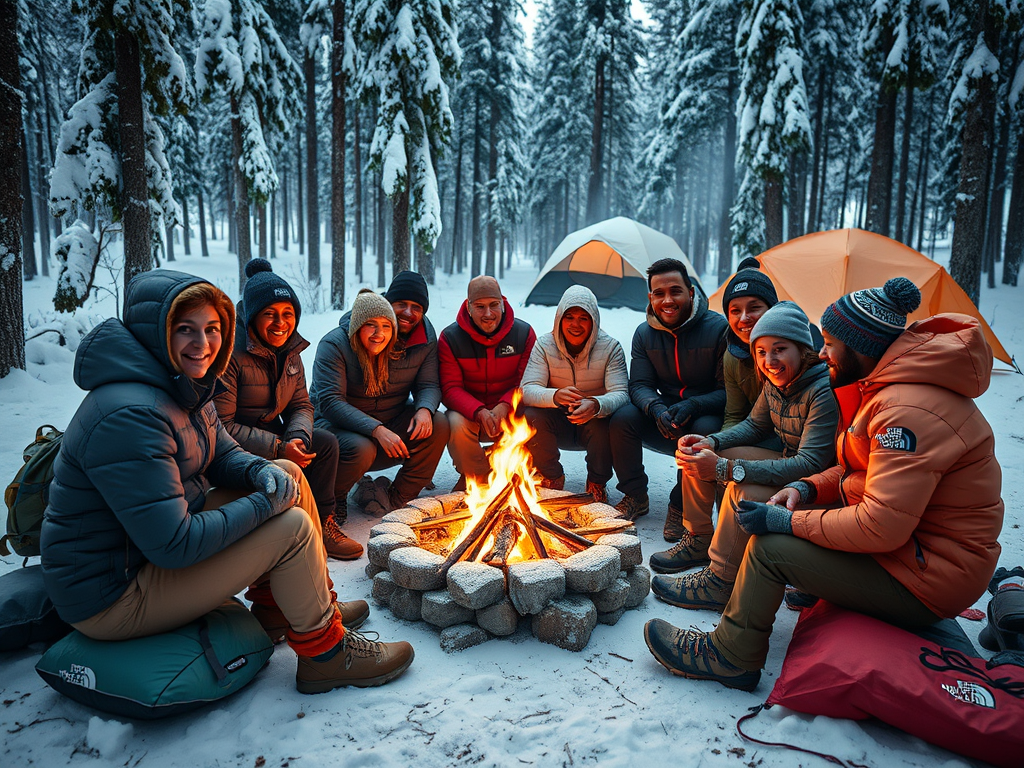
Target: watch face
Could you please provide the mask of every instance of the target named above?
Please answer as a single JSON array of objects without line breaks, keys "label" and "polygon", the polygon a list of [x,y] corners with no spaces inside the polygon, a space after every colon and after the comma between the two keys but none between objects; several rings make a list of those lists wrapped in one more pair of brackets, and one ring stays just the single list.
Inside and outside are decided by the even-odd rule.
[{"label": "watch face", "polygon": [[745,468],[741,465],[734,466],[732,475],[735,482],[742,482],[745,478]]}]

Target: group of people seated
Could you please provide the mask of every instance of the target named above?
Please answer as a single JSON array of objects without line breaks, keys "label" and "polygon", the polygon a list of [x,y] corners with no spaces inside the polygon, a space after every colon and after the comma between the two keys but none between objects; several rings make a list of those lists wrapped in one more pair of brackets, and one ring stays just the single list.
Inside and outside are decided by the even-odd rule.
[{"label": "group of people seated", "polygon": [[[586,491],[604,503],[613,472],[622,497],[615,506],[632,520],[651,511],[642,447],[675,457],[677,468],[662,531],[673,547],[650,557],[655,595],[671,605],[723,612],[714,633],[679,629],[657,618],[646,625],[644,638],[656,659],[675,673],[751,690],[758,683],[775,614],[787,587],[911,627],[954,615],[982,595],[998,559],[1002,506],[991,428],[971,400],[987,388],[993,356],[975,320],[943,314],[904,328],[921,295],[905,278],[846,296],[827,308],[820,333],[794,303],[779,300],[771,280],[747,259],[725,288],[724,315],[716,314],[682,262],[665,258],[650,266],[648,315],[633,334],[629,365],[620,343],[603,331],[597,297],[576,284],[562,295],[551,331],[540,335],[514,313],[494,277],[474,277],[454,322],[437,335],[430,321],[428,286],[418,273],[400,272],[382,295],[365,288],[317,348],[308,392],[301,353],[310,344],[297,332],[302,308],[294,289],[263,259],[254,259],[238,306],[202,278],[162,269],[139,275],[129,286],[122,317],[99,325],[77,350],[74,380],[88,393],[65,433],[42,530],[41,549],[47,589],[62,618],[91,638],[121,640],[167,631],[200,617],[242,590],[270,637],[288,642],[298,655],[297,688],[306,693],[387,683],[409,667],[415,654],[407,642],[379,642],[356,631],[370,612],[365,600],[338,601],[326,559],[355,560],[364,548],[343,533],[350,501],[375,516],[403,506],[429,486],[446,447],[459,475],[455,490],[486,482],[490,469],[485,445],[498,439],[520,388],[524,416],[535,431],[528,445],[543,487],[561,489],[566,483],[559,450],[586,451]],[[394,481],[365,475],[398,464]]]}]

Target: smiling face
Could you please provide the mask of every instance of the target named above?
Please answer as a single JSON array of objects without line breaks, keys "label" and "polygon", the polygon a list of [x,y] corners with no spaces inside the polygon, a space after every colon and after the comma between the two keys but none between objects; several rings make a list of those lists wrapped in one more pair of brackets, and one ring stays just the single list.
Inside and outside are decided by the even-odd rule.
[{"label": "smiling face", "polygon": [[669,328],[675,328],[689,318],[692,305],[693,289],[686,286],[682,275],[678,272],[668,272],[651,276],[650,283],[649,301],[654,312],[661,322]]},{"label": "smiling face", "polygon": [[484,334],[490,334],[497,330],[502,320],[503,314],[503,300],[496,297],[483,297],[469,302],[468,311],[473,322]]},{"label": "smiling face", "polygon": [[802,352],[795,342],[776,336],[761,336],[753,344],[753,353],[756,364],[766,378],[773,384],[780,389],[784,388],[798,377],[801,371],[802,361]]},{"label": "smiling face", "polygon": [[175,365],[187,376],[193,379],[202,379],[219,354],[222,344],[222,320],[214,307],[207,304],[179,317],[173,325],[170,336],[170,356]]},{"label": "smiling face", "polygon": [[399,335],[403,337],[408,337],[422,320],[424,314],[424,310],[421,304],[410,300],[400,300],[392,303],[392,307],[396,315]]},{"label": "smiling face", "polygon": [[733,299],[729,302],[727,317],[731,331],[744,343],[749,344],[751,332],[758,319],[769,309],[768,304],[762,299],[756,296],[746,296]]},{"label": "smiling face", "polygon": [[561,316],[560,329],[566,343],[573,347],[582,347],[591,335],[593,328],[593,320],[589,313],[579,307],[571,307]]},{"label": "smiling face", "polygon": [[284,345],[295,330],[297,322],[294,307],[290,302],[277,302],[262,309],[251,322],[251,326],[259,339],[269,347],[278,348]]},{"label": "smiling face", "polygon": [[371,357],[375,357],[382,353],[390,341],[394,332],[392,325],[389,319],[382,317],[370,319],[360,327],[357,333],[357,337],[362,346]]},{"label": "smiling face", "polygon": [[829,370],[831,387],[835,389],[854,383],[867,376],[873,369],[877,361],[855,351],[823,329],[822,331],[823,345],[818,357],[825,362]]}]

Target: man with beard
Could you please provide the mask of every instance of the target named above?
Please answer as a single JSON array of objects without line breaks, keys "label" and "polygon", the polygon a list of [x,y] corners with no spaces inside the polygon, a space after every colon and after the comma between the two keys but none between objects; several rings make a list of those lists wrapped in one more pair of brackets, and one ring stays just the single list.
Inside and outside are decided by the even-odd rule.
[{"label": "man with beard", "polygon": [[939,314],[905,328],[906,316],[920,305],[920,291],[906,278],[893,278],[882,287],[847,294],[828,307],[822,317],[823,347],[819,356],[827,363],[841,412],[836,447],[838,465],[789,484],[765,502],[740,501],[735,521],[753,537],[746,550],[734,589],[715,631],[681,630],[658,618],[647,623],[644,636],[654,657],[676,675],[709,680],[746,691],[756,688],[766,658],[773,623],[788,583],[802,591],[902,627],[921,627],[958,614],[984,594],[1001,551],[997,539],[1002,526],[1001,471],[995,457],[992,429],[973,401],[989,386],[993,356],[977,320],[962,314]]}]

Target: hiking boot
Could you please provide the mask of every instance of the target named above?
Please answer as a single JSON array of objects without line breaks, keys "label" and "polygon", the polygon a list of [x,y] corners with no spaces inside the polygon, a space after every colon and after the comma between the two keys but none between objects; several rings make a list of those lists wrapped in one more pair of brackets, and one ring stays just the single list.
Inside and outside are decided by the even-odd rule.
[{"label": "hiking boot", "polygon": [[678,573],[694,567],[709,564],[710,560],[708,553],[712,537],[694,535],[687,529],[683,528],[682,536],[677,543],[668,550],[652,554],[649,560],[651,569],[658,573]]},{"label": "hiking boot", "polygon": [[787,608],[794,611],[801,612],[806,609],[812,607],[819,601],[818,597],[799,590],[792,586],[786,586],[784,597],[784,601]]},{"label": "hiking boot", "polygon": [[615,507],[619,511],[623,513],[626,519],[632,521],[649,513],[650,506],[647,494],[634,496],[630,495],[625,495]]},{"label": "hiking boot", "polygon": [[751,692],[757,687],[761,674],[760,670],[749,671],[737,667],[727,660],[714,645],[710,634],[693,629],[682,630],[661,619],[653,619],[645,624],[644,635],[647,646],[658,662],[668,669],[672,674],[692,679],[714,680],[728,687]]},{"label": "hiking boot", "polygon": [[465,474],[460,474],[458,479],[456,483],[451,490],[451,493],[466,492],[467,488],[467,482]]},{"label": "hiking boot", "polygon": [[690,609],[703,609],[721,612],[727,603],[733,591],[733,583],[727,582],[716,576],[709,566],[705,566],[702,570],[679,577],[671,578],[664,576],[652,577],[651,588],[657,598],[672,605]]},{"label": "hiking boot", "polygon": [[338,560],[354,560],[359,558],[364,552],[362,545],[347,536],[340,528],[333,515],[325,519],[322,526],[323,542],[328,557]]},{"label": "hiking boot", "polygon": [[363,494],[364,502],[362,506],[365,512],[375,517],[382,517],[390,512],[396,507],[393,503],[391,491],[392,487],[391,481],[386,477],[382,476],[371,482],[364,485]]},{"label": "hiking boot", "polygon": [[588,481],[586,485],[586,492],[592,496],[595,502],[602,503],[607,503],[608,498],[605,485],[594,482]]},{"label": "hiking boot", "polygon": [[663,533],[664,540],[671,543],[680,541],[687,529],[685,527],[682,520],[682,510],[671,505],[669,505],[666,516]]},{"label": "hiking boot", "polygon": [[[258,603],[254,603],[249,607],[252,614],[259,621],[265,632],[275,645],[284,642],[289,625],[283,613],[277,605],[270,605]],[[346,629],[355,629],[364,623],[370,613],[368,604],[361,600],[336,603],[340,611],[343,625]]]},{"label": "hiking boot", "polygon": [[328,652],[316,657],[299,656],[296,674],[296,687],[299,692],[307,694],[325,692],[342,686],[370,687],[382,685],[401,675],[411,664],[414,658],[414,648],[407,642],[383,643],[370,638],[352,629],[347,629],[343,640]]},{"label": "hiking boot", "polygon": [[564,488],[565,479],[564,474],[556,478],[550,478],[542,477],[540,484],[542,488],[557,490],[563,490]]}]

